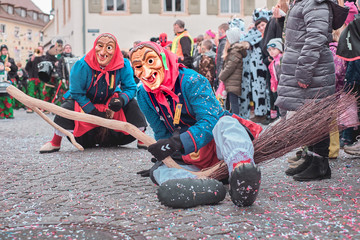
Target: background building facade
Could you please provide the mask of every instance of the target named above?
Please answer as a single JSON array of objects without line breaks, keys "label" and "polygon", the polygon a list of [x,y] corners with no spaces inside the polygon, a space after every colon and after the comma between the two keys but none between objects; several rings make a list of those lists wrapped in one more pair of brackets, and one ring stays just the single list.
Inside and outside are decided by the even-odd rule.
[{"label": "background building facade", "polygon": [[230,20],[232,16],[242,17],[248,26],[252,22],[251,14],[255,8],[263,8],[267,6],[272,6],[277,1],[271,0],[56,0],[52,0],[53,8],[52,13],[54,16],[51,22],[43,29],[44,33],[44,41],[48,43],[56,41],[57,38],[61,38],[64,42],[72,45],[74,54],[80,56],[90,50],[96,37],[100,33],[109,32],[113,34],[118,38],[121,49],[128,49],[132,47],[134,40],[146,41],[153,37],[157,37],[163,32],[167,33],[169,40],[172,40],[174,36],[173,29],[173,23],[178,19],[182,19],[185,23],[185,27],[194,38],[200,34],[204,34],[206,30],[211,29],[216,32],[219,25]]},{"label": "background building facade", "polygon": [[42,30],[49,21],[49,15],[44,13],[30,0],[0,0],[0,45],[5,43],[8,47],[10,57],[14,58],[15,62],[20,62],[24,65],[29,55],[33,52],[36,47],[43,44]]}]

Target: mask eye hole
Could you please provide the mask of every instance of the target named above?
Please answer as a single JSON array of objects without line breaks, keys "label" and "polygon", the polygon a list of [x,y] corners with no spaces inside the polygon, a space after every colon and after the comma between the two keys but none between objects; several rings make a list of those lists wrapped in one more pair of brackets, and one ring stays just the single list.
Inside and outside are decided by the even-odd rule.
[{"label": "mask eye hole", "polygon": [[111,46],[107,46],[106,49],[108,50],[112,50],[114,48]]},{"label": "mask eye hole", "polygon": [[148,64],[153,64],[154,63],[154,59],[153,58],[149,58],[151,59],[148,59]]}]

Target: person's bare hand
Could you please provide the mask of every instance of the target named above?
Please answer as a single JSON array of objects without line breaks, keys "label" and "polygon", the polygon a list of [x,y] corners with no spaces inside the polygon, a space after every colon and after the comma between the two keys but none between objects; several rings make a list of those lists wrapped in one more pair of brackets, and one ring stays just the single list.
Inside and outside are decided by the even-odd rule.
[{"label": "person's bare hand", "polygon": [[113,119],[115,112],[109,109],[106,109],[106,118],[111,119]]},{"label": "person's bare hand", "polygon": [[250,43],[246,41],[243,41],[244,46],[246,49],[250,49]]},{"label": "person's bare hand", "polygon": [[276,18],[281,18],[280,12],[279,9],[279,5],[277,5],[272,9],[273,15],[273,17]]}]

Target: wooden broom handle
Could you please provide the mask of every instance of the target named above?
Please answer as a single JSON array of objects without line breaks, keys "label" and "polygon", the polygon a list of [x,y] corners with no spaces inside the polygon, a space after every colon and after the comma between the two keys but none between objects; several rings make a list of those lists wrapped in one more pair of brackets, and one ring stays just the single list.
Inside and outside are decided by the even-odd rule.
[{"label": "wooden broom handle", "polygon": [[[72,111],[58,106],[54,104],[43,101],[29,96],[22,92],[22,91],[11,85],[6,88],[6,89],[9,94],[21,102],[25,105],[31,108],[38,108],[47,110],[65,118],[73,120],[91,123],[97,125],[111,129],[123,131],[128,133],[145,144],[147,146],[156,143],[156,140],[149,136],[144,133],[135,126],[130,123],[116,120],[107,119],[96,116],[89,114]],[[184,169],[176,163],[171,157],[168,157],[162,161],[167,167],[171,168]],[[211,169],[199,172],[194,172],[190,171],[191,173],[200,177],[207,177],[214,171]]]},{"label": "wooden broom handle", "polygon": [[67,136],[75,147],[80,150],[82,151],[85,149],[77,142],[76,141],[74,135],[70,132],[60,126],[54,122],[41,111],[36,107],[32,107],[33,110],[48,123],[56,129]]}]

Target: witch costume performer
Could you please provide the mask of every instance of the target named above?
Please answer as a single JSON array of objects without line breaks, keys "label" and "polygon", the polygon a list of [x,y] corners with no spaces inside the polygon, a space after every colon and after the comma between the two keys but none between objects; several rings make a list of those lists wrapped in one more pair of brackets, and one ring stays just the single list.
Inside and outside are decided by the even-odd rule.
[{"label": "witch costume performer", "polygon": [[[144,132],[147,125],[146,121],[138,106],[137,102],[134,98],[136,91],[136,84],[133,77],[133,71],[129,61],[123,57],[115,37],[108,33],[100,35],[95,41],[92,49],[81,59],[74,64],[70,74],[70,88],[66,96],[66,100],[62,103],[61,107],[78,112],[83,112],[102,117],[131,123]],[[112,130],[89,123],[72,120],[56,115],[53,122],[73,133],[77,142],[85,148],[100,146],[102,147],[124,145],[135,141],[134,137],[122,131]],[[52,140],[41,147],[40,153],[46,153],[59,151],[63,134],[56,129]]]},{"label": "witch costume performer", "polygon": [[[254,150],[252,142],[253,138],[258,136],[261,130],[260,126],[223,110],[216,98],[208,81],[205,77],[177,62],[177,56],[155,43],[149,42],[142,42],[130,52],[130,59],[136,76],[141,80],[142,84],[139,88],[137,98],[141,109],[154,132],[156,143],[148,146],[148,151],[155,157],[157,161],[150,171],[150,177],[158,186],[158,198],[163,205],[178,208],[184,208],[193,207],[198,205],[215,204],[223,200],[226,194],[226,190],[221,182],[214,179],[205,178],[199,179],[196,175],[186,170],[198,171],[212,166],[222,160],[226,162],[229,171],[230,193],[232,201],[238,206],[250,206],[255,201],[259,191],[261,174],[253,159]],[[184,169],[170,168],[163,164],[162,160],[170,156]]]}]

